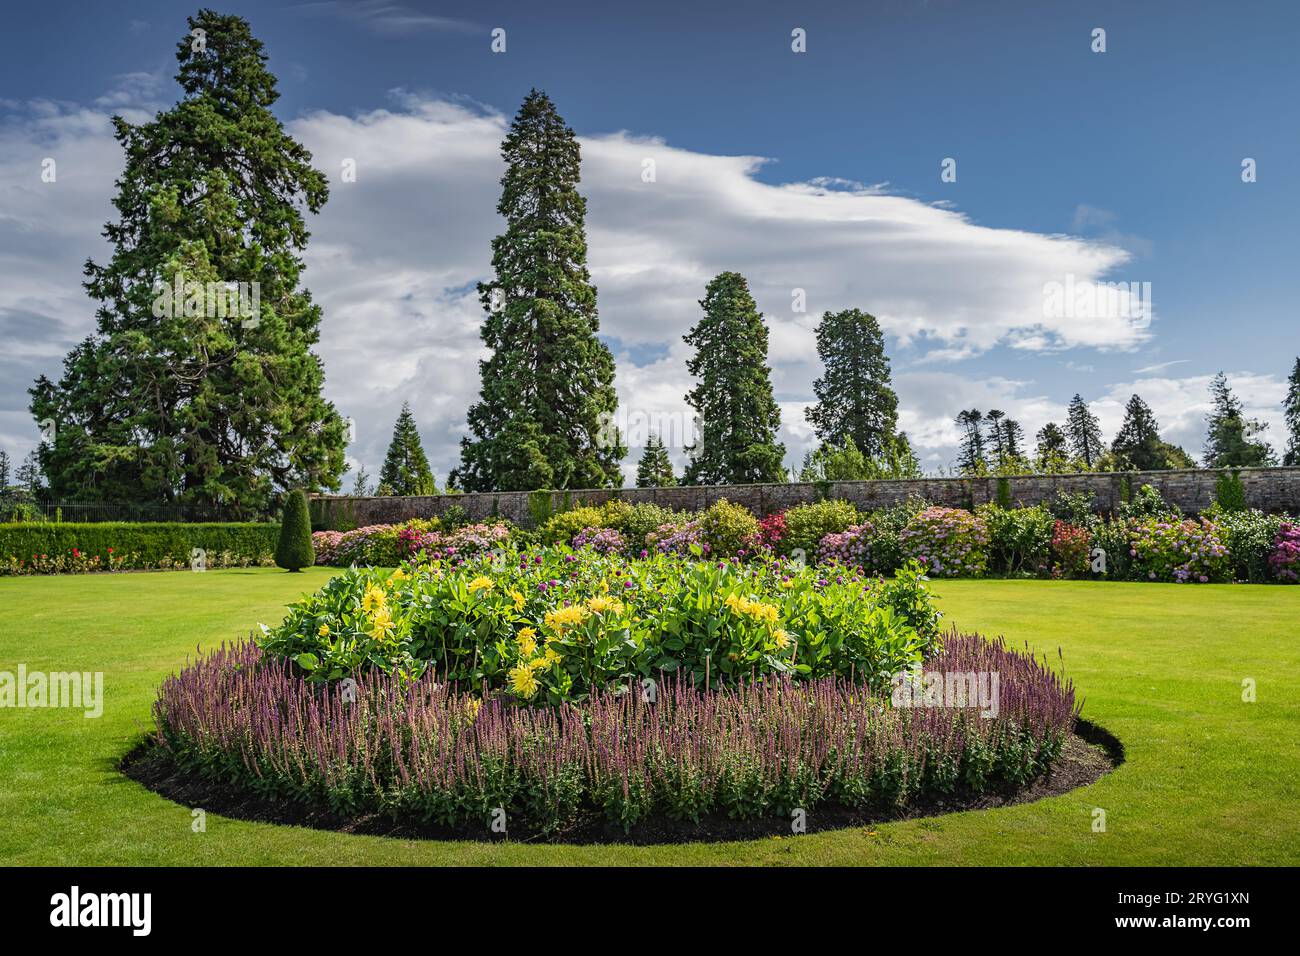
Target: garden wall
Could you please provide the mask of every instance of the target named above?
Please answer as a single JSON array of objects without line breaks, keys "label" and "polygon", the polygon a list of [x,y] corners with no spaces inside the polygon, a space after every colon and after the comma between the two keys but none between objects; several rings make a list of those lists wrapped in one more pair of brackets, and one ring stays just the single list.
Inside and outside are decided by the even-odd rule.
[{"label": "garden wall", "polygon": [[[1169,471],[1016,476],[1005,478],[931,478],[927,479],[583,490],[560,492],[505,492],[406,497],[315,496],[311,502],[313,529],[345,529],[372,524],[398,523],[411,518],[439,516],[454,505],[464,509],[473,520],[501,517],[525,527],[533,527],[551,515],[582,503],[597,504],[616,497],[631,503],[651,502],[677,510],[700,510],[721,497],[743,505],[760,516],[822,498],[842,498],[867,511],[919,496],[935,504],[968,508],[1000,498],[1017,506],[1052,502],[1057,493],[1091,492],[1098,512],[1113,512],[1129,492],[1150,483],[1171,503],[1192,514],[1211,505],[1219,471],[1203,469]],[[1238,470],[1248,505],[1270,513],[1300,514],[1300,467],[1283,468],[1246,468]]]}]

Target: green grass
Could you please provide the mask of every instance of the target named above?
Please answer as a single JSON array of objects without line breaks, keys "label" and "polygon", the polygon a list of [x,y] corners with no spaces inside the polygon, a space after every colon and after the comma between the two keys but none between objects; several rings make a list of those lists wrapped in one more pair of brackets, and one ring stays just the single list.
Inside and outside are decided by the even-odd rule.
[{"label": "green grass", "polygon": [[[279,619],[284,604],[327,579],[324,568],[296,574],[261,569],[0,579],[0,670],[104,671],[106,711],[98,720],[65,710],[2,709],[0,722],[0,864],[779,864],[1187,864],[1295,864],[1300,861],[1300,662],[1300,588],[1029,581],[945,581],[935,583],[948,619],[961,627],[1028,643],[1055,663],[1058,648],[1085,701],[1084,715],[1117,735],[1127,747],[1127,763],[1090,787],[1039,803],[840,831],[747,842],[647,847],[445,843],[354,836],[208,817],[206,833],[192,833],[190,808],[173,804],[115,773],[116,760],[146,731],[155,687],[200,645],[208,647]],[[1106,809],[1107,832],[1092,832],[1093,808]],[[1257,682],[1257,703],[1241,701],[1244,678]]]}]

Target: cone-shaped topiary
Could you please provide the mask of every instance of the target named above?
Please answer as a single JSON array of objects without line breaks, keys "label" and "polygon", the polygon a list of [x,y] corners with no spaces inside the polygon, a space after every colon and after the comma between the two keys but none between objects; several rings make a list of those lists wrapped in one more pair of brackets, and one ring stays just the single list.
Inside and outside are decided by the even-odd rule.
[{"label": "cone-shaped topiary", "polygon": [[315,558],[306,495],[302,490],[295,490],[290,493],[284,507],[279,539],[275,554],[275,561],[278,566],[293,572],[300,571],[303,567],[314,566]]}]

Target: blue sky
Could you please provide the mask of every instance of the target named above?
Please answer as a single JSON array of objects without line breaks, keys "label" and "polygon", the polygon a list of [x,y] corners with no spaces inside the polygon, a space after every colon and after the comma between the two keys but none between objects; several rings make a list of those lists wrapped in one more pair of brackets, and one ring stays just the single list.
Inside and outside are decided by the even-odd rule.
[{"label": "blue sky", "polygon": [[[841,4],[556,4],[412,3],[224,3],[216,9],[247,15],[281,81],[278,113],[333,178],[340,157],[358,158],[358,183],[340,185],[317,223],[305,280],[326,308],[322,346],[330,396],[358,425],[352,457],[376,472],[398,405],[411,399],[440,479],[454,463],[465,403],[474,396],[477,310],[464,288],[486,271],[486,240],[496,231],[492,142],[531,85],[545,89],[584,141],[594,277],[601,291],[602,321],[617,355],[626,415],[676,414],[688,383],[680,341],[709,274],[730,267],[745,272],[773,326],[774,378],[793,464],[810,438],[800,415],[818,370],[808,348],[820,310],[857,305],[883,318],[907,425],[931,469],[951,463],[957,409],[1000,406],[1034,431],[1080,391],[1112,432],[1133,389],[1151,402],[1169,437],[1200,453],[1205,379],[1222,368],[1280,447],[1283,381],[1300,349],[1294,298],[1300,146],[1295,59],[1300,9],[1295,3],[888,2]],[[7,12],[0,74],[0,212],[0,331],[13,346],[0,362],[0,446],[21,455],[38,436],[24,408],[31,375],[56,372],[61,352],[92,328],[92,306],[78,288],[80,260],[103,253],[97,238],[121,161],[104,125],[113,110],[141,119],[175,100],[173,48],[195,6],[121,1],[18,7]],[[1093,280],[1151,282],[1155,318],[1146,329],[1083,322],[1041,330],[1028,318],[1035,288],[1066,270]],[[32,166],[48,153],[60,160],[60,185],[40,191]],[[659,182],[636,194],[640,158],[660,163]],[[791,315],[788,289],[806,289],[809,315]],[[807,30],[807,53],[790,51],[792,28]],[[490,30],[506,29],[507,52],[491,53]],[[1240,181],[1244,157],[1257,160],[1258,182]],[[957,182],[940,182],[940,162],[956,159]],[[1106,29],[1106,52],[1091,52],[1093,28]]]}]

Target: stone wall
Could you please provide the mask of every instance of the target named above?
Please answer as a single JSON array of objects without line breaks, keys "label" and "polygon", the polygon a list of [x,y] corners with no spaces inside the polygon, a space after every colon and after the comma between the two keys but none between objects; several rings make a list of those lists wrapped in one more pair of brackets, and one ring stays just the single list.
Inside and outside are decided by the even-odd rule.
[{"label": "stone wall", "polygon": [[[1170,502],[1192,515],[1212,504],[1218,470],[1195,469],[1174,471],[1017,476],[1001,479],[930,478],[914,480],[768,484],[548,492],[507,492],[408,497],[315,496],[311,503],[313,527],[343,529],[371,524],[397,523],[415,517],[441,516],[451,505],[462,507],[473,520],[502,517],[528,528],[539,519],[581,504],[598,504],[615,497],[632,503],[651,502],[676,510],[700,510],[721,497],[744,505],[760,516],[825,497],[846,499],[864,510],[874,510],[918,496],[934,504],[969,508],[998,498],[1001,481],[1012,504],[1028,505],[1051,502],[1058,492],[1090,492],[1097,512],[1114,512],[1128,490],[1150,483]],[[1300,467],[1239,469],[1249,506],[1275,513],[1300,514]]]}]

